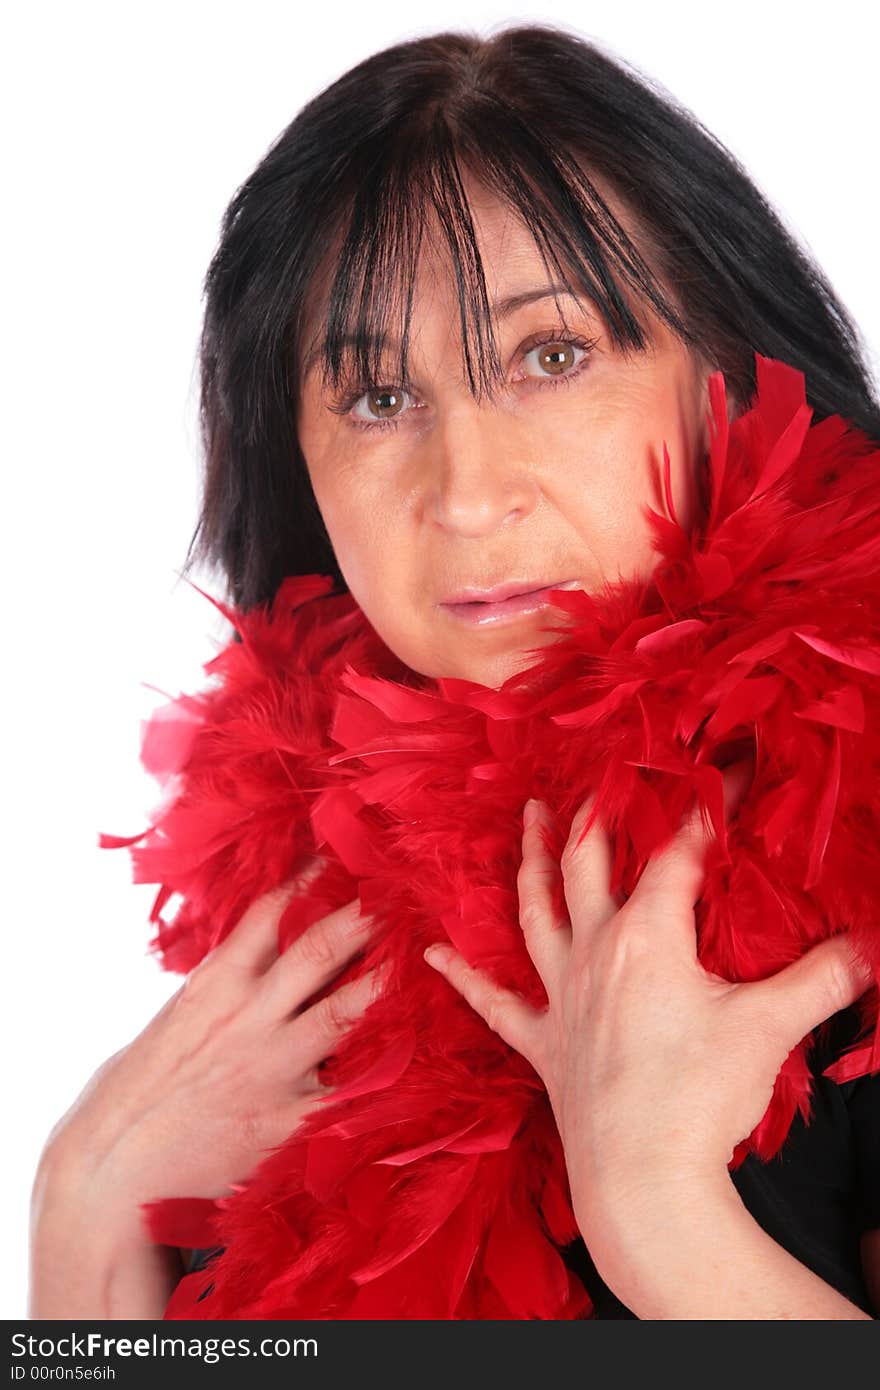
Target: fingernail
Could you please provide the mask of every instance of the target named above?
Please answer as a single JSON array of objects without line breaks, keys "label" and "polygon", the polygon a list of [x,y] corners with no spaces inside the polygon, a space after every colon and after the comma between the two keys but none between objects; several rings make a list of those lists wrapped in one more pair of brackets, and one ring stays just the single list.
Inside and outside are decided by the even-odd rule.
[{"label": "fingernail", "polygon": [[426,948],[423,953],[423,957],[429,965],[437,969],[442,969],[448,959],[449,953],[449,948],[441,943],[435,943]]},{"label": "fingernail", "polygon": [[536,821],[538,814],[538,800],[530,797],[525,804],[523,815],[523,821],[524,829],[529,829]]}]

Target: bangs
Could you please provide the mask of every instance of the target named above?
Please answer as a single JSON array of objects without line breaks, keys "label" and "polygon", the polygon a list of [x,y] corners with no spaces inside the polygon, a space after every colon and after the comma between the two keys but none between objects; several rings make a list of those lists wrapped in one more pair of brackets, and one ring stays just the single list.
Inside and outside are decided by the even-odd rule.
[{"label": "bangs", "polygon": [[[347,224],[337,230],[336,273],[314,318],[319,330],[302,363],[300,381],[317,368],[324,390],[370,385],[385,379],[391,352],[398,352],[394,384],[411,390],[408,362],[411,313],[421,249],[429,225],[439,231],[441,244],[448,254],[458,298],[463,367],[469,388],[475,396],[491,395],[504,376],[476,234],[461,175],[462,165],[518,214],[537,246],[564,325],[559,295],[566,293],[598,311],[618,352],[643,352],[652,335],[634,306],[647,306],[690,347],[695,339],[644,257],[577,159],[552,134],[521,121],[515,111],[485,93],[471,94],[458,122],[453,111],[423,113],[420,128],[401,127],[377,149],[367,145],[358,184],[338,205],[337,216],[341,224],[344,208],[351,208]],[[646,232],[639,232],[649,254],[659,252]]]}]

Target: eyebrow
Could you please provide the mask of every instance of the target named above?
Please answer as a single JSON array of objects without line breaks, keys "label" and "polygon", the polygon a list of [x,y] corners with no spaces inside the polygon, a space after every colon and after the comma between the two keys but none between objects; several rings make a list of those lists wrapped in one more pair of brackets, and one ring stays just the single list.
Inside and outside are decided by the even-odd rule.
[{"label": "eyebrow", "polygon": [[[559,283],[548,286],[542,286],[516,292],[501,298],[489,307],[498,319],[504,319],[531,303],[549,298],[564,297],[575,298],[574,292],[564,285]],[[327,349],[326,339],[311,350],[305,360],[302,377],[307,377],[317,361]],[[353,333],[341,336],[340,345],[343,349],[356,346],[358,339]],[[399,347],[397,339],[387,337],[379,341],[387,346]],[[372,345],[377,345],[377,340],[369,339]]]}]

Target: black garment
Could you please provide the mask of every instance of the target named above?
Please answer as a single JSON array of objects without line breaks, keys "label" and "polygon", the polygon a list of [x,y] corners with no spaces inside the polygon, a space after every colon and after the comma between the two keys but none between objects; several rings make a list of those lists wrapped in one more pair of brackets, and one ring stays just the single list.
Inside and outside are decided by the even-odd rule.
[{"label": "black garment", "polygon": [[[763,1229],[803,1264],[870,1315],[880,1316],[870,1303],[862,1275],[859,1242],[862,1231],[880,1228],[880,1073],[838,1085],[820,1073],[857,1037],[858,1017],[854,1007],[840,1012],[828,1023],[826,1039],[814,1047],[809,1064],[816,1079],[809,1125],[797,1114],[782,1150],[766,1164],[750,1154],[730,1176],[746,1207]],[[594,1304],[594,1317],[605,1319],[636,1318],[603,1282],[581,1238],[562,1250],[567,1264],[578,1273]],[[190,1272],[203,1268],[220,1247],[193,1252]]]}]

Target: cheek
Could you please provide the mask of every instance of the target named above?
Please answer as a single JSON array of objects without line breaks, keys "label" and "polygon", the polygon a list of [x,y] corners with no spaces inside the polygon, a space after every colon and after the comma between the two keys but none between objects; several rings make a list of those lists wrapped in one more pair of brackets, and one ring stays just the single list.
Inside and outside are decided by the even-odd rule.
[{"label": "cheek", "polygon": [[356,449],[341,438],[339,428],[328,430],[315,407],[310,404],[302,410],[298,426],[298,440],[316,502],[335,553],[344,572],[346,560],[356,560],[359,550],[368,543],[376,528],[377,500],[370,485],[370,476],[357,454]]},{"label": "cheek", "polygon": [[608,419],[592,421],[592,430],[570,435],[558,479],[557,497],[565,499],[562,509],[600,573],[605,579],[647,577],[658,561],[647,509],[667,515],[663,478],[663,444],[665,439],[670,459],[670,479],[676,518],[687,529],[695,506],[695,470],[688,460],[689,441],[686,429],[675,414],[663,413],[660,401],[645,400],[634,410],[631,403]]},{"label": "cheek", "polygon": [[393,489],[366,485],[363,479],[340,473],[331,487],[325,487],[316,495],[335,556],[348,588],[367,616],[381,631],[395,621],[395,611],[401,607],[401,596],[412,589],[410,578],[415,550],[403,517],[395,506]]},{"label": "cheek", "polygon": [[656,501],[652,503],[663,516],[669,515],[663,480],[664,474],[663,443],[665,442],[669,457],[669,473],[675,519],[687,531],[692,525],[699,502],[699,489],[701,458],[700,424],[696,409],[689,413],[682,411],[671,413],[662,421],[656,437]]},{"label": "cheek", "polygon": [[364,550],[379,544],[387,525],[383,518],[381,493],[371,488],[363,473],[346,466],[342,459],[334,460],[324,457],[320,466],[310,470],[313,491],[332,545],[337,558],[344,569],[346,563],[357,564]]},{"label": "cheek", "polygon": [[613,429],[609,477],[622,498],[635,508],[632,517],[636,530],[643,531],[648,524],[643,515],[645,503],[664,516],[668,513],[664,480],[665,471],[664,446],[668,455],[670,484],[676,517],[685,526],[692,509],[697,471],[697,442],[699,433],[698,400],[694,384],[671,370],[657,373],[650,382],[640,383],[643,387],[618,413]]}]

